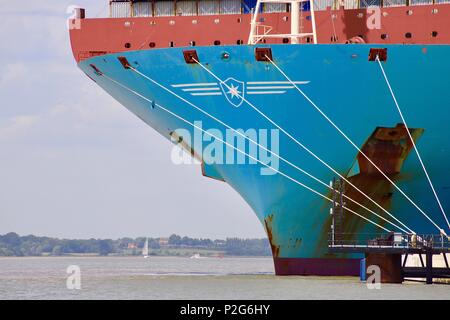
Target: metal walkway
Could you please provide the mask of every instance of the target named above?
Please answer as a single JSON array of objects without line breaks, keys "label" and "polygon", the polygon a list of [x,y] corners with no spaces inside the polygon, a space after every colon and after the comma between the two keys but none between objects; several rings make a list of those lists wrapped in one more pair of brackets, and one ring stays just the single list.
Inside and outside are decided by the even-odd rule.
[{"label": "metal walkway", "polygon": [[[450,271],[449,262],[446,254],[450,254],[450,243],[449,239],[442,235],[413,235],[397,233],[391,233],[393,234],[373,235],[366,234],[367,240],[363,237],[359,240],[345,240],[350,234],[333,235],[340,240],[330,240],[328,248],[330,253],[361,253],[365,254],[366,258],[372,255],[382,255],[387,256],[404,255],[403,261],[398,265],[393,268],[401,268],[402,279],[409,278],[425,278],[427,284],[433,284],[433,279],[440,278],[450,278]],[[421,267],[410,267],[406,266],[407,259],[409,255],[418,255],[421,263]],[[433,255],[442,255],[444,259],[445,267],[433,267]],[[422,256],[425,255],[425,263]]]},{"label": "metal walkway", "polygon": [[[446,237],[442,235],[415,235],[399,233],[381,234],[361,234],[331,233],[328,246],[330,252],[339,253],[375,253],[398,254],[425,254],[430,251],[433,255],[438,254],[450,253],[450,240]],[[345,240],[358,235],[359,239]],[[333,234],[335,239],[340,240],[333,240]]]},{"label": "metal walkway", "polygon": [[[366,259],[380,263],[382,266],[382,271],[389,275],[387,282],[401,282],[406,278],[425,278],[427,284],[433,283],[433,278],[450,278],[450,271],[449,262],[447,256],[450,252],[450,237],[444,234],[432,234],[424,235],[396,232],[392,232],[380,234],[358,233],[342,233],[343,226],[342,224],[344,211],[343,207],[343,195],[344,191],[343,184],[339,181],[334,180],[332,184],[335,191],[333,194],[333,206],[330,211],[332,218],[331,227],[331,231],[329,235],[328,250],[331,253],[360,253],[365,255]],[[406,263],[409,255],[419,255],[421,267],[407,267]],[[433,267],[433,256],[442,254],[445,267]],[[422,256],[426,256],[424,261]],[[402,254],[404,257],[402,261]]]}]

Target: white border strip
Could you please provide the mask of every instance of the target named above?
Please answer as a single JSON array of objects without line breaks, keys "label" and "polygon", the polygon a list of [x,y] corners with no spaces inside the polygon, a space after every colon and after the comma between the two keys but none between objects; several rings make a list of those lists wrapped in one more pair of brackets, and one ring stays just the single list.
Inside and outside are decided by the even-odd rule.
[{"label": "white border strip", "polygon": [[192,96],[207,96],[222,95],[222,92],[206,92],[202,93],[191,93]]},{"label": "white border strip", "polygon": [[255,81],[253,82],[247,82],[247,85],[268,85],[285,84],[293,84],[291,83],[298,84],[307,84],[311,82],[309,81],[293,81],[292,83],[287,81],[271,81],[267,82],[263,81]]},{"label": "white border strip", "polygon": [[213,87],[211,88],[193,88],[187,89],[183,89],[181,90],[185,92],[200,91],[216,91],[221,89],[218,87]]},{"label": "white border strip", "polygon": [[250,90],[259,90],[264,89],[262,90],[279,89],[292,89],[295,87],[293,86],[255,86],[248,86],[247,89]]},{"label": "white border strip", "polygon": [[204,86],[218,86],[218,83],[192,83],[190,84],[182,84],[170,85],[175,88],[187,87]]},{"label": "white border strip", "polygon": [[259,94],[283,94],[287,92],[285,91],[249,91],[246,93],[250,95]]}]

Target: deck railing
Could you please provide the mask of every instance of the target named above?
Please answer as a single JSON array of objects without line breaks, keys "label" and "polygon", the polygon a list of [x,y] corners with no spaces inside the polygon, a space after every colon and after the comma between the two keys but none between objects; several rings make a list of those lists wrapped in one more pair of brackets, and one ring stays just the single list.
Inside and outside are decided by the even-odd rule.
[{"label": "deck railing", "polygon": [[450,238],[442,235],[418,234],[414,235],[401,233],[377,234],[367,233],[358,234],[341,233],[329,233],[329,247],[338,248],[336,247],[355,248],[380,248],[423,249],[427,248],[450,251]]}]

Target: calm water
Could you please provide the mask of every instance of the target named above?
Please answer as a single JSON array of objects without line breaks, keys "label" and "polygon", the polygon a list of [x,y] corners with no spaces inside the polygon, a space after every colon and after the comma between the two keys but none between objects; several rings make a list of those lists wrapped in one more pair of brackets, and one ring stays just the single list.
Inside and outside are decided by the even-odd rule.
[{"label": "calm water", "polygon": [[[450,299],[450,285],[426,285],[419,283],[408,283],[401,285],[391,285],[383,284],[381,290],[370,290],[356,278],[294,277],[273,277],[273,267],[271,258],[206,258],[198,259],[163,257],[151,257],[147,259],[139,257],[40,257],[38,258],[0,258],[0,299],[344,299]],[[78,265],[81,270],[81,290],[69,290],[66,286],[67,275],[66,270],[69,265]]]}]

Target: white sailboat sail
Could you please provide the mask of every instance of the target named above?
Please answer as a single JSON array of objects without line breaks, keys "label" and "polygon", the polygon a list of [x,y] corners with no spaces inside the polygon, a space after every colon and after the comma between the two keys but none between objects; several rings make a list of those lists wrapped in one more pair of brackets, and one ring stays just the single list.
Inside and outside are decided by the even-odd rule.
[{"label": "white sailboat sail", "polygon": [[148,248],[148,239],[147,237],[143,248],[142,253],[145,258],[147,258],[149,253]]}]

